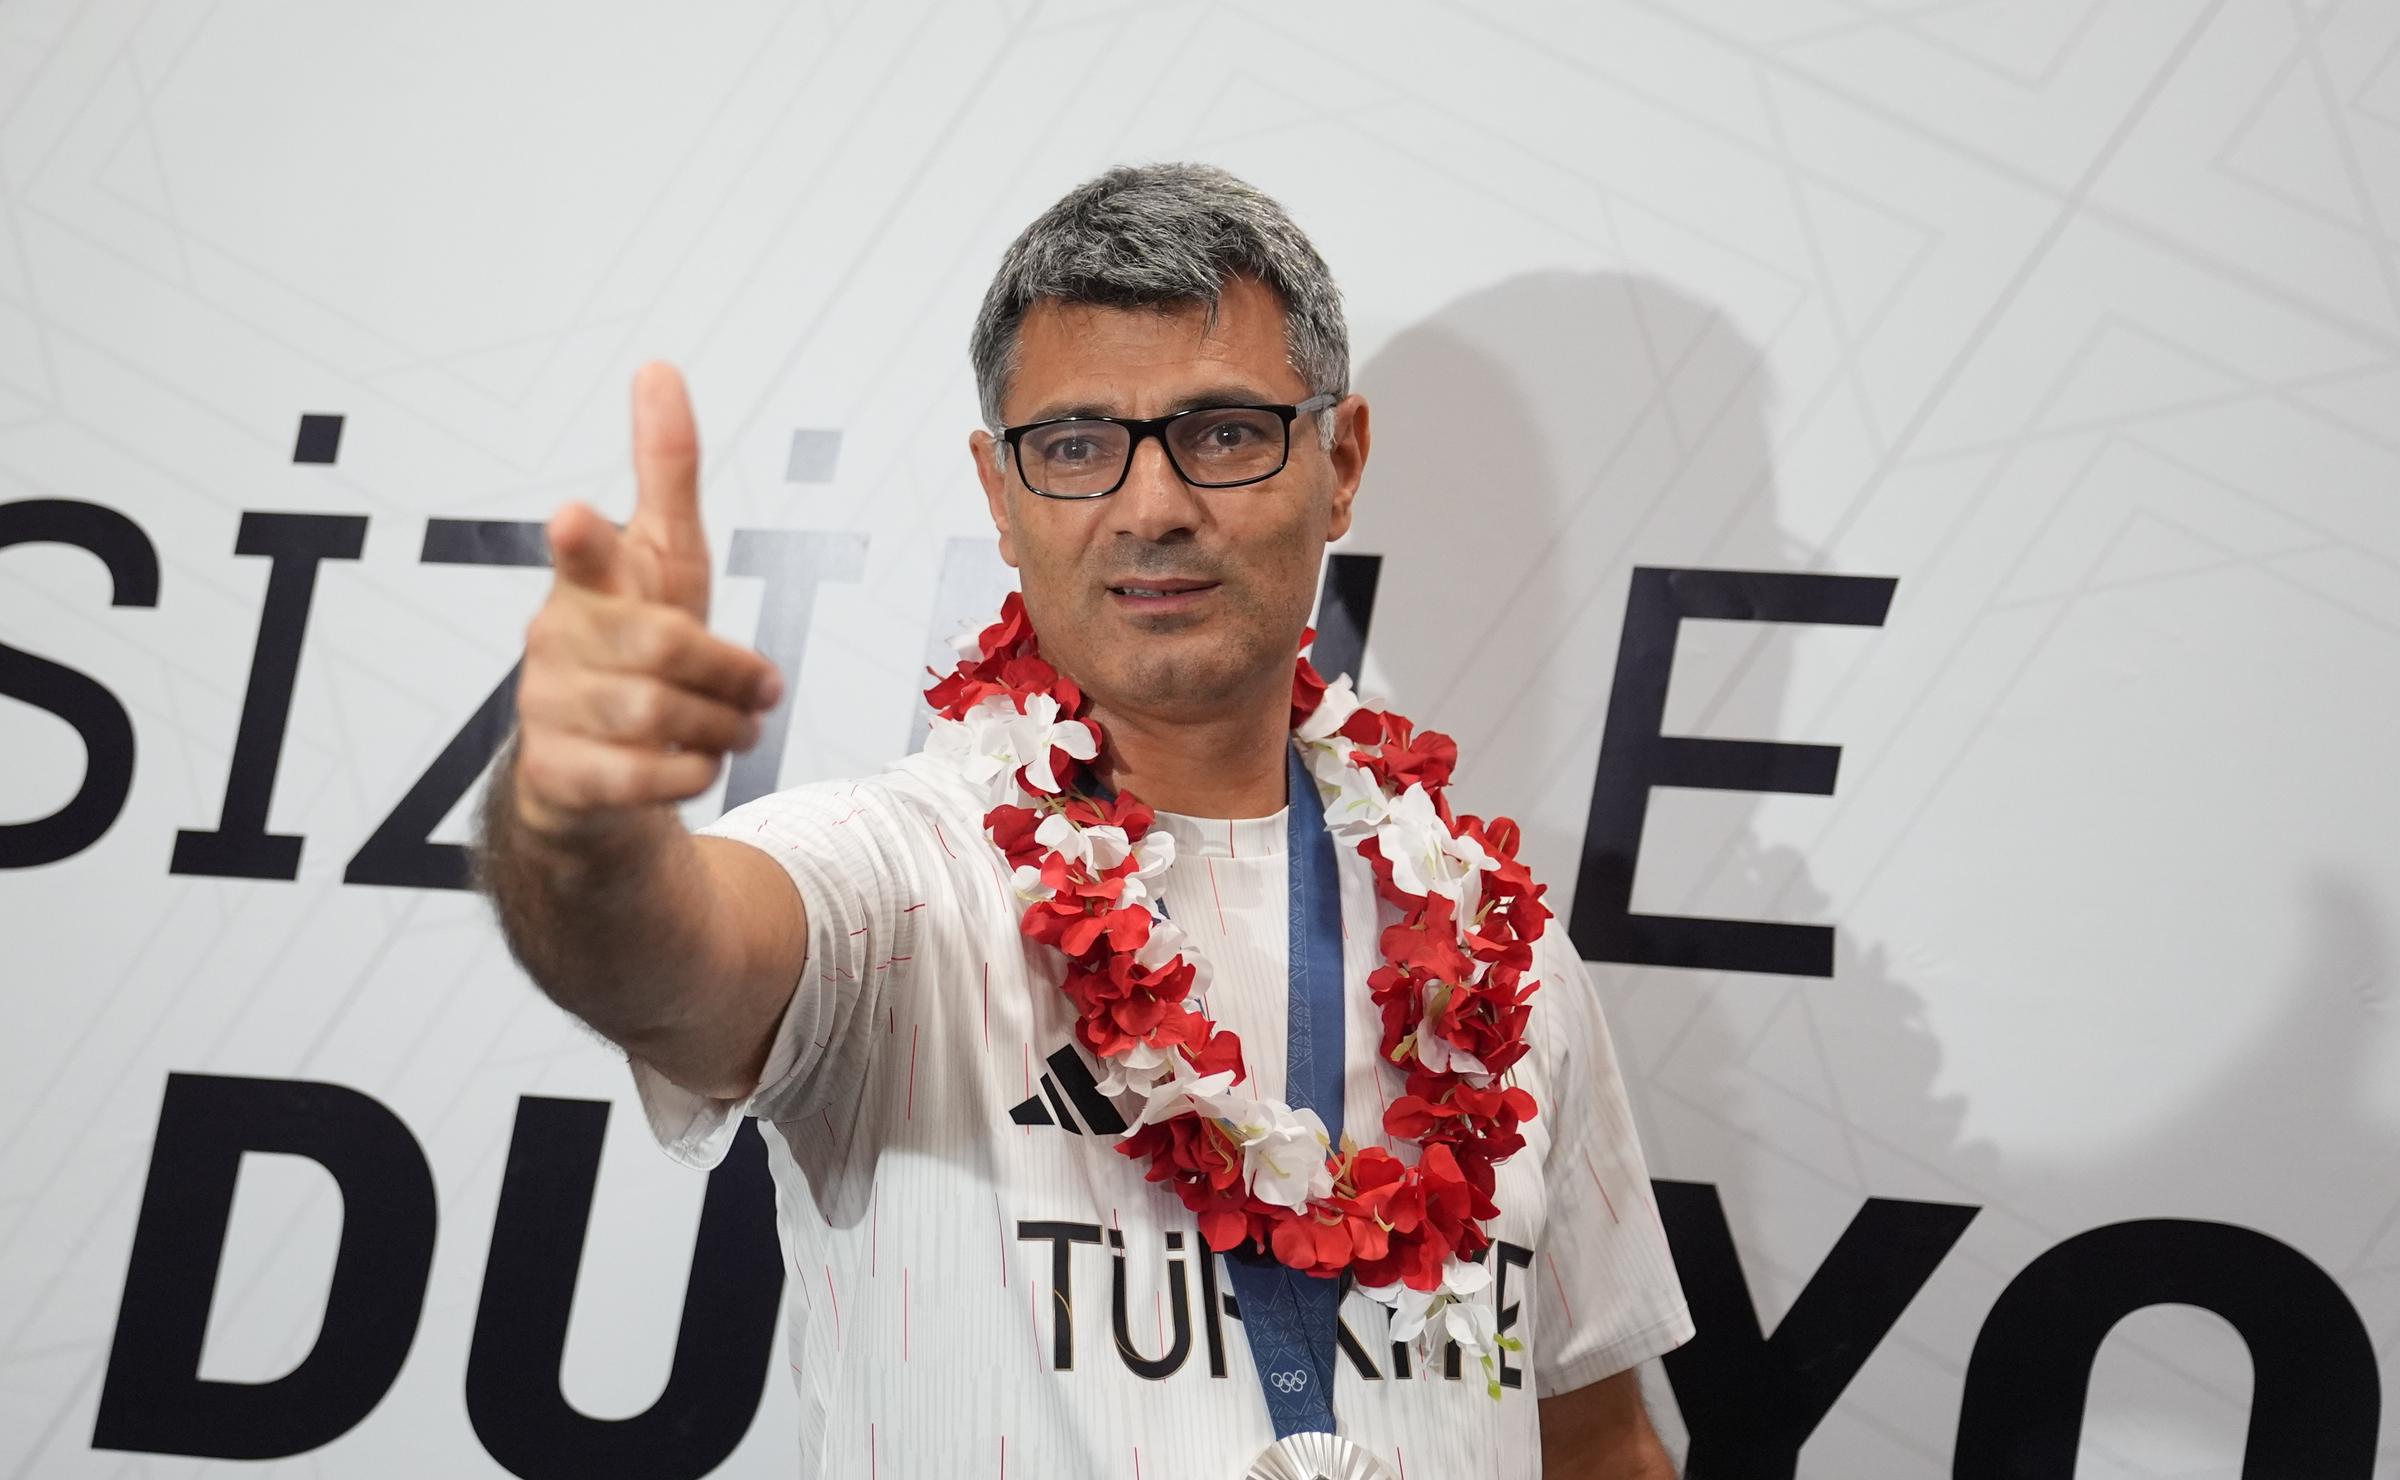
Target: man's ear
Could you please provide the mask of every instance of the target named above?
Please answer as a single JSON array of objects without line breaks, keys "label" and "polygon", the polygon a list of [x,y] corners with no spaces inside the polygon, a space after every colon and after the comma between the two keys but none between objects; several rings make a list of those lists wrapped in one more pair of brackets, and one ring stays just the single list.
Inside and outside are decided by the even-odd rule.
[{"label": "man's ear", "polygon": [[970,452],[976,474],[986,497],[988,511],[998,535],[998,547],[1003,560],[1013,569],[1018,562],[1013,546],[1013,534],[1008,515],[1007,498],[1010,480],[1002,462],[1002,444],[986,430],[978,429],[969,436]]},{"label": "man's ear", "polygon": [[1362,396],[1351,393],[1321,414],[1335,417],[1335,434],[1327,454],[1335,474],[1327,541],[1341,538],[1351,526],[1353,501],[1362,480],[1372,440],[1368,405]]}]

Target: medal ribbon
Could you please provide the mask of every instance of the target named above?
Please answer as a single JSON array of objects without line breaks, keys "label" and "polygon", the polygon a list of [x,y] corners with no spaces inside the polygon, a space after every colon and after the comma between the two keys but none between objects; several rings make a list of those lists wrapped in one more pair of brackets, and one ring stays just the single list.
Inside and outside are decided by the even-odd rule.
[{"label": "medal ribbon", "polygon": [[[1344,1071],[1343,940],[1334,840],[1326,830],[1314,781],[1294,748],[1288,754],[1289,993],[1285,1096],[1289,1106],[1316,1110],[1336,1148],[1342,1136]],[[1278,1440],[1301,1432],[1334,1432],[1333,1391],[1338,1309],[1345,1280],[1307,1275],[1286,1267],[1266,1251],[1246,1249],[1226,1254],[1226,1270],[1239,1302],[1240,1316]]]}]

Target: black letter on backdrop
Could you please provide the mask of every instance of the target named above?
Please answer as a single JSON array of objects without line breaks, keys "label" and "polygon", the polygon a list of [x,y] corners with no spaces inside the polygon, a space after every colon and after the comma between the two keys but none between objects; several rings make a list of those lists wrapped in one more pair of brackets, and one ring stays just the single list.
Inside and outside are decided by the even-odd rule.
[{"label": "black letter on backdrop", "polygon": [[1636,567],[1632,579],[1568,931],[1586,960],[1812,976],[1832,976],[1833,931],[1823,926],[1633,914],[1630,905],[1650,790],[1656,786],[1827,795],[1833,793],[1840,747],[1661,735],[1680,622],[1688,619],[1882,626],[1897,579],[1815,574]]},{"label": "black letter on backdrop", "polygon": [[174,874],[292,880],[297,875],[302,836],[267,834],[266,824],[320,561],[358,559],[368,522],[365,517],[251,511],[243,514],[235,545],[237,555],[268,557],[272,560],[243,708],[239,717],[226,794],[218,827],[210,832],[188,829],[178,831],[168,870]]},{"label": "black letter on backdrop", "polygon": [[650,1480],[703,1476],[721,1464],[744,1436],[764,1392],[783,1277],[771,1185],[759,1137],[742,1133],[708,1181],[670,1374],[658,1400],[644,1413],[621,1420],[596,1420],[574,1410],[560,1390],[561,1366],[610,1104],[524,1096],[516,1117],[468,1362],[465,1394],[471,1425],[493,1459],[524,1480],[576,1480],[596,1474]]},{"label": "black letter on backdrop", "polygon": [[1717,1193],[1707,1184],[1654,1180],[1653,1187],[1699,1335],[1664,1359],[1676,1400],[1691,1437],[1685,1480],[1792,1480],[1801,1446],[1977,1213],[1973,1207],[1870,1198],[1861,1208],[1772,1334],[1763,1337]]},{"label": "black letter on backdrop", "polygon": [[2072,1480],[2090,1379],[2100,1343],[2124,1316],[2153,1305],[2184,1304],[2210,1311],[2231,1324],[2250,1350],[2254,1388],[2242,1474],[2248,1479],[2365,1480],[2374,1472],[2381,1397],[2376,1353],[2360,1318],[2339,1285],[2305,1255],[2264,1233],[2221,1224],[2181,1220],[2144,1220],[2105,1226],[2068,1239],[2036,1258],[2007,1287],[1990,1312],[1974,1346],[1965,1381],[1953,1472],[1961,1480]]},{"label": "black letter on backdrop", "polygon": [[[0,824],[0,868],[36,867],[68,858],[98,840],[117,819],[129,792],[135,757],[135,735],[125,709],[103,685],[83,673],[0,643],[0,693],[50,712],[76,729],[86,750],[85,775],[75,795],[51,815],[27,822]],[[155,607],[160,572],[154,546],[136,523],[114,510],[81,501],[34,498],[0,505],[0,550],[19,544],[56,543],[77,546],[98,557],[110,573],[112,606]]]},{"label": "black letter on backdrop", "polygon": [[731,757],[722,807],[727,811],[777,789],[806,642],[820,581],[855,582],[863,574],[867,540],[864,535],[817,530],[804,531],[736,529],[730,544],[728,574],[766,581],[758,622],[756,648],[786,676],[785,693],[762,719],[759,744]]},{"label": "black letter on backdrop", "polygon": [[[459,844],[430,842],[430,834],[489,765],[510,730],[521,660],[500,681],[353,856],[344,871],[344,883],[463,890],[471,887],[468,849]],[[546,567],[549,562],[543,524],[523,521],[429,519],[420,556],[421,563]]]},{"label": "black letter on backdrop", "polygon": [[[326,1444],[364,1420],[397,1376],[416,1332],[433,1251],[437,1211],[432,1177],[416,1140],[392,1111],[359,1091],[327,1083],[175,1074],[169,1075],[92,1440],[94,1448],[243,1460],[281,1459]],[[316,1344],[293,1371],[264,1383],[212,1381],[197,1376],[241,1160],[246,1153],[298,1154],[330,1171],[343,1197],[340,1241]]]},{"label": "black letter on backdrop", "polygon": [[1372,616],[1382,555],[1338,552],[1327,555],[1316,618],[1316,636],[1310,652],[1311,663],[1328,680],[1346,674],[1357,680]]}]

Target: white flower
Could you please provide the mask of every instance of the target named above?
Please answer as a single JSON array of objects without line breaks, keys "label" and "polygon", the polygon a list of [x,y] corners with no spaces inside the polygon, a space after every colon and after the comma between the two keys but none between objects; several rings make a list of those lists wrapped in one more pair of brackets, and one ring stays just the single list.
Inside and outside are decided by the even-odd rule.
[{"label": "white flower", "polygon": [[938,725],[927,749],[955,762],[968,781],[981,789],[994,804],[1016,800],[1015,772],[1022,766],[1036,791],[1051,795],[1062,789],[1050,763],[1054,747],[1081,761],[1097,755],[1096,737],[1082,721],[1058,719],[1059,705],[1047,694],[1026,695],[1022,714],[1008,695],[987,695],[947,734]]},{"label": "white flower", "polygon": [[1414,894],[1427,895],[1426,880],[1441,875],[1441,840],[1447,833],[1421,784],[1413,784],[1392,801],[1384,821],[1377,827],[1377,840],[1383,856],[1392,864],[1394,882]]},{"label": "white flower", "polygon": [[967,726],[962,722],[936,714],[930,717],[925,750],[927,754],[956,764],[962,762],[967,754],[970,736]]},{"label": "white flower", "polygon": [[1426,1327],[1426,1320],[1433,1312],[1433,1302],[1440,1299],[1440,1291],[1418,1291],[1395,1279],[1386,1286],[1358,1286],[1358,1293],[1392,1308],[1392,1341],[1416,1341]]},{"label": "white flower", "polygon": [[1480,905],[1480,873],[1499,865],[1474,838],[1455,834],[1442,822],[1422,784],[1413,784],[1393,802],[1389,814],[1375,832],[1383,855],[1391,864],[1395,887],[1418,896],[1442,895],[1451,900],[1460,919],[1472,919]]},{"label": "white flower", "polygon": [[1187,938],[1172,920],[1162,917],[1153,917],[1149,934],[1142,945],[1136,948],[1133,958],[1136,965],[1153,970],[1163,967],[1181,951]]},{"label": "white flower", "polygon": [[1200,1077],[1180,1052],[1170,1050],[1165,1054],[1167,1075],[1144,1086],[1145,1103],[1125,1134],[1130,1135],[1149,1124],[1169,1120],[1186,1113],[1213,1114],[1218,1105],[1228,1103],[1235,1075],[1230,1069]]},{"label": "white flower", "polygon": [[1012,871],[1011,885],[1020,898],[1029,902],[1053,898],[1056,892],[1044,882],[1042,870],[1032,865],[1019,865]]},{"label": "white flower", "polygon": [[1331,1196],[1334,1178],[1326,1162],[1331,1140],[1320,1118],[1312,1109],[1295,1110],[1274,1101],[1261,1099],[1223,1108],[1236,1112],[1223,1115],[1228,1129],[1244,1147],[1244,1175],[1252,1194],[1263,1201],[1296,1210],[1305,1209],[1311,1199]]},{"label": "white flower", "polygon": [[[1209,967],[1206,956],[1187,950],[1188,937],[1172,920],[1162,916],[1153,916],[1148,937],[1133,954],[1135,965],[1151,970],[1162,968],[1180,954],[1195,971],[1191,987],[1194,999],[1204,991],[1209,981]],[[1197,1002],[1188,1000],[1186,1005],[1197,1006]]]},{"label": "white flower", "polygon": [[1347,674],[1329,681],[1316,709],[1295,731],[1295,737],[1304,744],[1324,741],[1334,735],[1362,705]]},{"label": "white flower", "polygon": [[1419,1291],[1398,1280],[1383,1286],[1360,1286],[1361,1293],[1392,1308],[1389,1335],[1393,1341],[1412,1341],[1419,1337],[1427,1323],[1434,1302],[1439,1296],[1439,1291]]},{"label": "white flower", "polygon": [[971,625],[948,637],[947,642],[956,654],[962,666],[978,663],[985,657],[980,645],[981,627]]},{"label": "white flower", "polygon": [[1070,861],[1081,863],[1097,875],[1123,861],[1132,850],[1123,828],[1109,825],[1079,827],[1063,813],[1053,812],[1036,828],[1035,841]]},{"label": "white flower", "polygon": [[1135,861],[1135,871],[1124,877],[1120,905],[1127,906],[1145,903],[1158,898],[1158,882],[1176,858],[1174,837],[1163,828],[1154,827],[1140,839],[1132,844],[1131,855]]},{"label": "white flower", "polygon": [[1490,1305],[1474,1298],[1490,1286],[1493,1276],[1484,1265],[1452,1256],[1445,1264],[1442,1283],[1433,1291],[1418,1291],[1398,1281],[1382,1286],[1361,1286],[1361,1293],[1392,1308],[1389,1337],[1396,1341],[1415,1341],[1421,1357],[1429,1350],[1428,1328],[1438,1316],[1446,1338],[1476,1355],[1484,1371],[1488,1389],[1498,1397],[1498,1363],[1502,1350],[1522,1350],[1522,1342],[1498,1333],[1496,1313]]},{"label": "white flower", "polygon": [[1137,1041],[1117,1057],[1103,1060],[1106,1071],[1099,1081],[1098,1088],[1102,1094],[1112,1097],[1131,1091],[1147,1096],[1173,1073],[1172,1064],[1180,1061],[1180,1055],[1172,1049],[1160,1049]]},{"label": "white flower", "polygon": [[1187,953],[1188,937],[1174,921],[1163,916],[1153,916],[1148,936],[1133,954],[1133,962],[1144,969],[1154,970],[1164,967],[1179,954],[1185,954],[1187,962],[1196,962],[1196,955]]},{"label": "white flower", "polygon": [[1442,1314],[1449,1305],[1481,1292],[1491,1284],[1492,1276],[1482,1264],[1452,1256],[1445,1262],[1442,1281],[1434,1290],[1417,1290],[1398,1280],[1382,1286],[1359,1286],[1362,1294],[1393,1309],[1390,1334],[1393,1340],[1410,1340],[1419,1336],[1434,1316]]},{"label": "white flower", "polygon": [[1494,1276],[1483,1263],[1458,1258],[1454,1255],[1445,1262],[1443,1276],[1442,1291],[1458,1300],[1480,1293],[1491,1285]]},{"label": "white flower", "polygon": [[1490,1305],[1479,1302],[1453,1301],[1444,1310],[1445,1325],[1450,1339],[1477,1358],[1492,1396],[1499,1397],[1499,1365],[1502,1349],[1519,1349],[1522,1345],[1514,1338],[1502,1338],[1497,1331],[1496,1314]]},{"label": "white flower", "polygon": [[1308,765],[1319,786],[1326,824],[1341,842],[1354,845],[1386,822],[1394,804],[1373,774],[1352,760],[1356,745],[1343,737],[1327,743],[1305,747]]}]

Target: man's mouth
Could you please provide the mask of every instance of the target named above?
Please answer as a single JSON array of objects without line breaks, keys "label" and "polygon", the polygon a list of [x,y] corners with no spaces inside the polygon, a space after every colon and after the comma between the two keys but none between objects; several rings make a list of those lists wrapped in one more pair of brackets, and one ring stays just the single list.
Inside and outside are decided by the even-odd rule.
[{"label": "man's mouth", "polygon": [[1162,599],[1187,595],[1216,588],[1218,582],[1189,579],[1149,578],[1110,583],[1107,588],[1114,595],[1137,599]]}]

